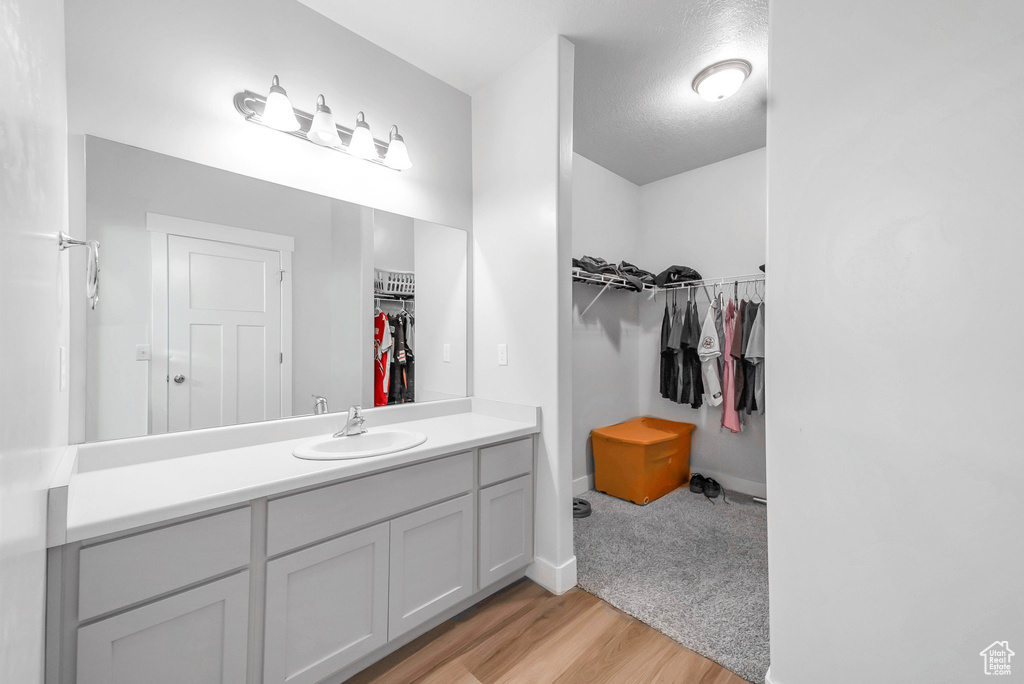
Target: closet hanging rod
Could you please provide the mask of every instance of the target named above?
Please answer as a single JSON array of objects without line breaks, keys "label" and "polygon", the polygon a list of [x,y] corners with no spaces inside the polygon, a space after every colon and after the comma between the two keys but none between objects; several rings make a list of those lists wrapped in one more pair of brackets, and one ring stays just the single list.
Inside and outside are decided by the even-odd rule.
[{"label": "closet hanging rod", "polygon": [[731,284],[736,283],[736,284],[752,282],[757,282],[765,280],[766,274],[761,273],[757,274],[751,274],[687,281],[683,282],[666,284],[665,286],[657,286],[653,288],[659,291],[684,289],[694,287],[706,287],[712,285]]}]

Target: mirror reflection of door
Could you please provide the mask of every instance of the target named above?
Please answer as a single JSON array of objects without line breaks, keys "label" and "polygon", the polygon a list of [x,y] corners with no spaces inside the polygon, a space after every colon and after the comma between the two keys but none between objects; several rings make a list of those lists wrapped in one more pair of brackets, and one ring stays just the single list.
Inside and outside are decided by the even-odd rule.
[{"label": "mirror reflection of door", "polygon": [[284,362],[282,351],[282,329],[282,253],[246,245],[167,235],[167,430],[176,431],[256,421],[282,417],[282,374]]}]

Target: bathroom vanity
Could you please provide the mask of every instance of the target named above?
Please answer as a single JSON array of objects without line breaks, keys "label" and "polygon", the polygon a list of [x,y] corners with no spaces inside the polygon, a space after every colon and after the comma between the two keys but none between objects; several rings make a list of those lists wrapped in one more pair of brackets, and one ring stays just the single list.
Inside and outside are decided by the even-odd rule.
[{"label": "bathroom vanity", "polygon": [[360,459],[313,461],[294,457],[292,451],[316,436],[337,432],[345,416],[334,414],[69,447],[50,493],[47,646],[47,684],[211,684],[340,682],[419,635],[521,577],[532,560],[535,441],[539,426],[538,409],[468,398],[366,412],[367,427],[418,431],[428,436],[423,444],[403,451]]}]

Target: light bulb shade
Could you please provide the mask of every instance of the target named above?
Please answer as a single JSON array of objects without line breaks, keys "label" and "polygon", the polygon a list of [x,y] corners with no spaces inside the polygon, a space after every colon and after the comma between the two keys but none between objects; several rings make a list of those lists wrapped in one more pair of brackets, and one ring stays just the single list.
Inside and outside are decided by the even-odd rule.
[{"label": "light bulb shade", "polygon": [[701,71],[693,81],[693,89],[705,100],[713,102],[727,98],[737,92],[751,72],[751,65],[743,60],[728,60],[711,65]]},{"label": "light bulb shade", "polygon": [[397,126],[392,126],[389,144],[383,161],[384,165],[397,170],[406,170],[412,167],[412,165],[404,139],[398,132]]},{"label": "light bulb shade", "polygon": [[366,122],[363,112],[359,112],[356,119],[356,123],[348,149],[352,155],[362,159],[370,160],[379,158],[378,152],[371,132],[369,126]]},{"label": "light bulb shade", "polygon": [[266,125],[281,131],[290,132],[298,131],[301,127],[285,91],[279,84],[278,76],[274,75],[272,83],[260,121]]},{"label": "light bulb shade", "polygon": [[325,103],[323,95],[319,95],[316,112],[313,117],[310,129],[307,134],[307,138],[316,144],[331,147],[341,147],[341,142],[331,110]]}]

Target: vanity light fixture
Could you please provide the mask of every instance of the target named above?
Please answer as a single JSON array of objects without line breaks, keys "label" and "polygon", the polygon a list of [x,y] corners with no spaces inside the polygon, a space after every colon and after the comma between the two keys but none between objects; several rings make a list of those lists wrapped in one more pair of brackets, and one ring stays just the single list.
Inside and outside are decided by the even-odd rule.
[{"label": "vanity light fixture", "polygon": [[309,140],[319,145],[329,147],[341,147],[342,143],[330,108],[326,105],[324,96],[320,94],[317,99],[317,107],[308,132],[306,135]]},{"label": "vanity light fixture", "polygon": [[407,170],[412,166],[404,139],[398,132],[397,126],[392,127],[389,143],[384,142],[373,137],[363,112],[358,112],[354,129],[337,125],[323,95],[318,95],[316,112],[312,114],[293,108],[277,76],[274,76],[270,92],[266,97],[248,90],[237,93],[234,97],[234,103],[237,110],[247,121],[279,130],[300,139],[398,171]]},{"label": "vanity light fixture", "polygon": [[379,154],[375,145],[373,137],[368,124],[365,120],[364,112],[360,111],[357,115],[356,122],[348,148],[349,152],[354,156],[364,159],[370,160],[379,158]]},{"label": "vanity light fixture", "polygon": [[751,72],[751,64],[744,60],[735,59],[719,62],[711,65],[702,70],[693,80],[692,87],[704,100],[715,102],[726,98],[737,92]]},{"label": "vanity light fixture", "polygon": [[268,126],[284,132],[291,132],[300,130],[300,125],[286,92],[279,84],[279,79],[276,74],[272,80],[272,84],[267,98],[262,118],[263,123]]},{"label": "vanity light fixture", "polygon": [[384,165],[397,170],[408,170],[412,165],[404,139],[399,133],[397,125],[392,125],[390,132],[390,138],[386,154],[383,161]]}]

